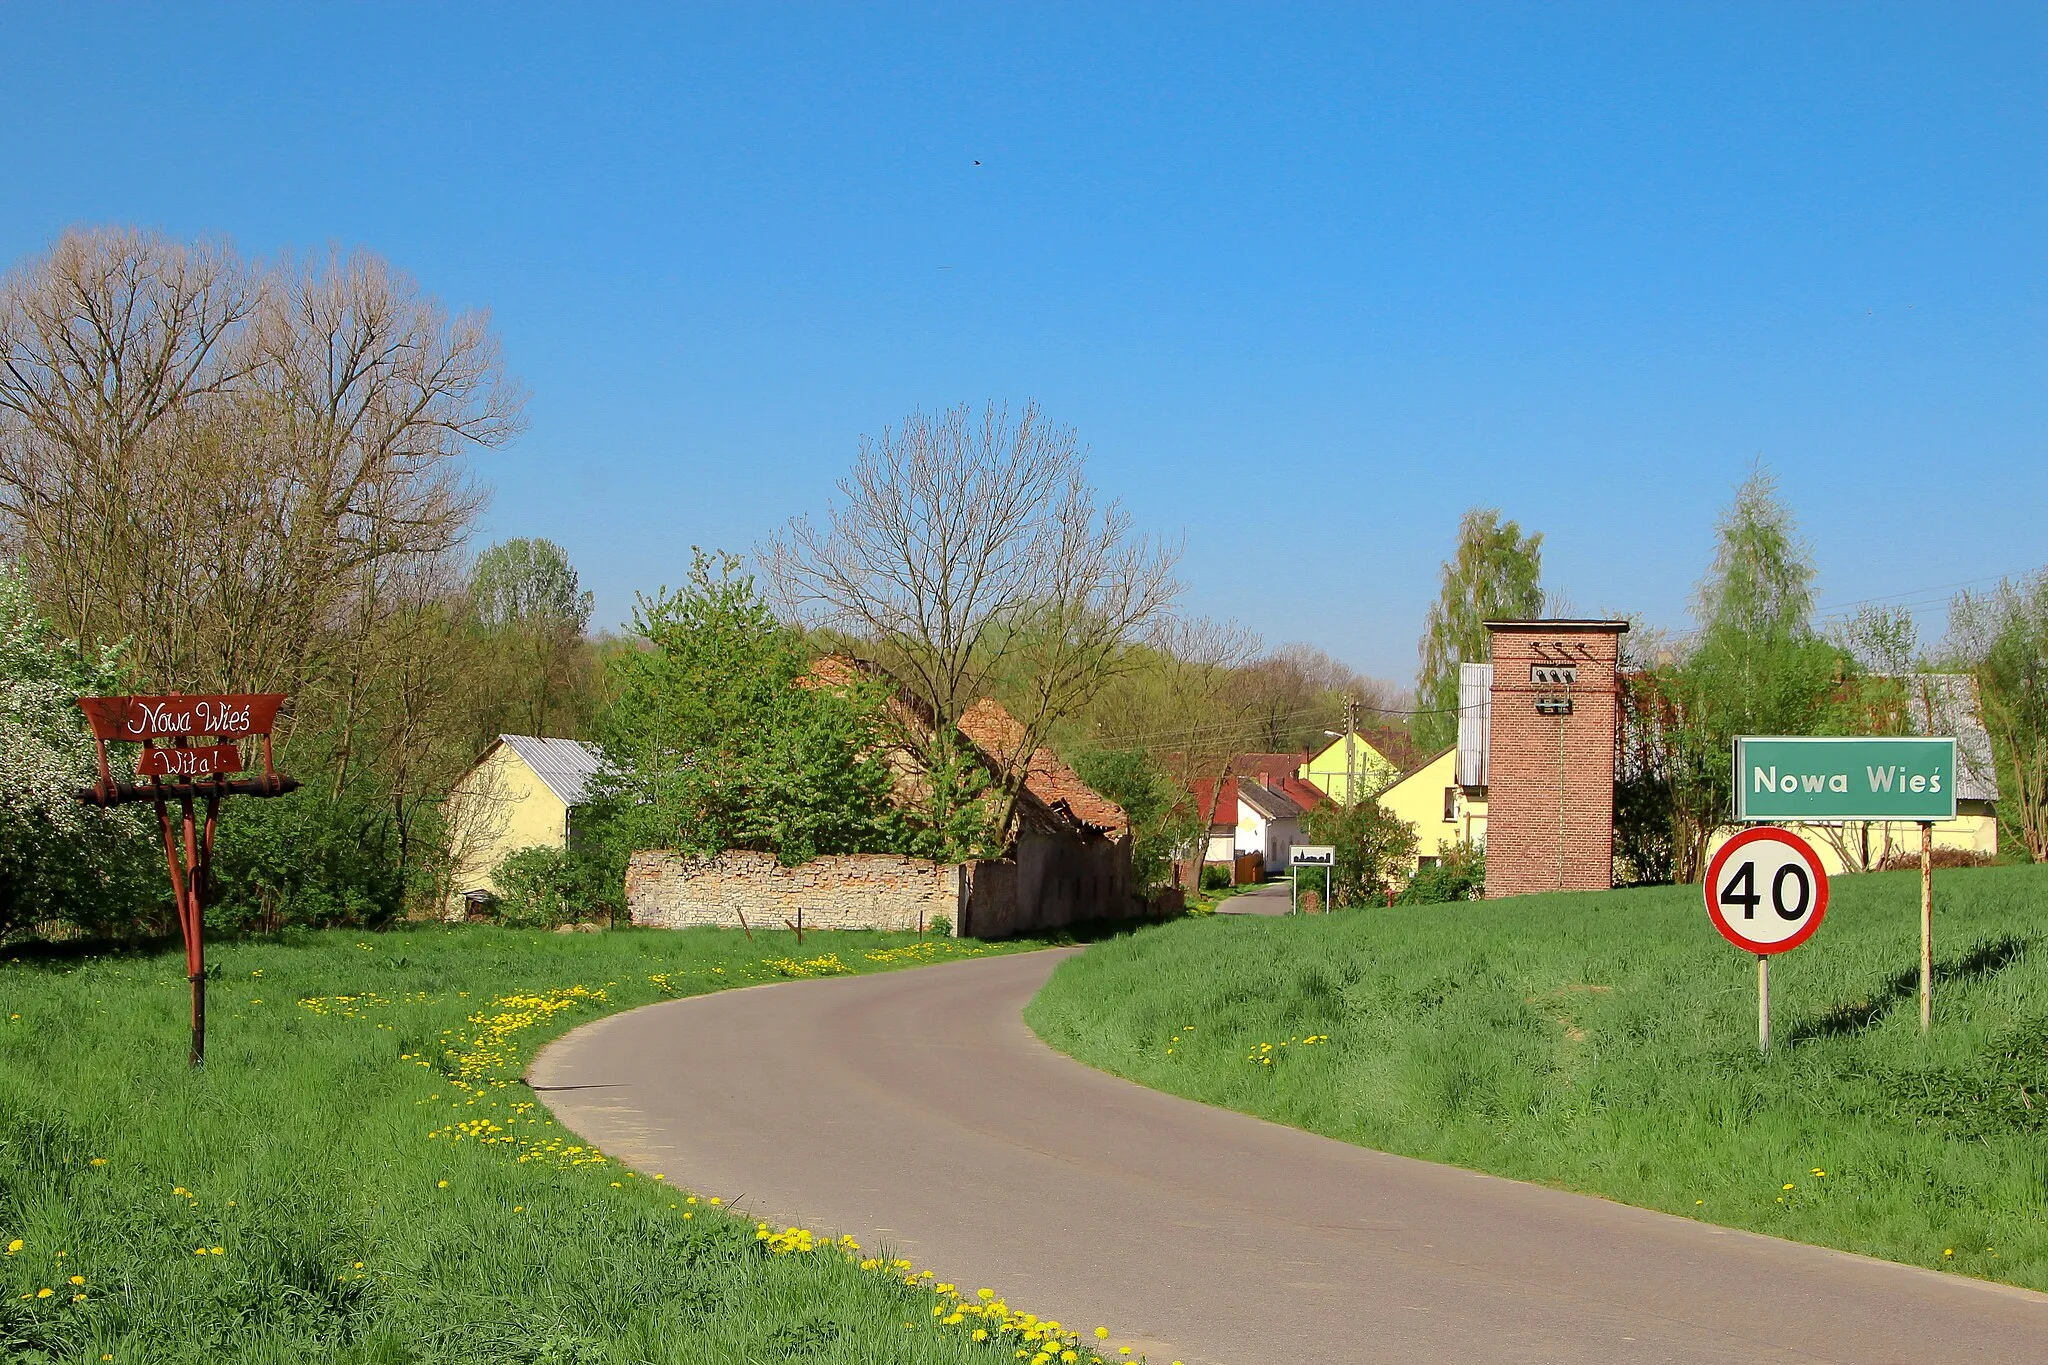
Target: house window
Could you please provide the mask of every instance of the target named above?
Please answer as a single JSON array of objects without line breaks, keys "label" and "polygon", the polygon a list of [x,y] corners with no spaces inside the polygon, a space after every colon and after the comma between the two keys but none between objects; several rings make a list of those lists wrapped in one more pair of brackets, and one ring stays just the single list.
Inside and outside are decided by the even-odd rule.
[{"label": "house window", "polygon": [[1443,803],[1443,819],[1447,822],[1455,822],[1457,818],[1457,807],[1459,790],[1455,785],[1444,788]]},{"label": "house window", "polygon": [[1439,860],[1437,856],[1420,856],[1418,860],[1418,871],[1432,869],[1438,866]]}]

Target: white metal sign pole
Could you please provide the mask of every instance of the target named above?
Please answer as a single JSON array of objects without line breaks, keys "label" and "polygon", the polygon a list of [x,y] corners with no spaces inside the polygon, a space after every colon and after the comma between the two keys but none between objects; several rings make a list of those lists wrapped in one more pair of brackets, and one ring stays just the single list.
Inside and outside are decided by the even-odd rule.
[{"label": "white metal sign pole", "polygon": [[1920,1025],[1923,1035],[1931,1030],[1932,988],[1932,822],[1921,822],[1921,938]]},{"label": "white metal sign pole", "polygon": [[1768,955],[1759,954],[1757,958],[1758,970],[1759,1042],[1760,1054],[1767,1055],[1770,1046],[1769,993]]}]

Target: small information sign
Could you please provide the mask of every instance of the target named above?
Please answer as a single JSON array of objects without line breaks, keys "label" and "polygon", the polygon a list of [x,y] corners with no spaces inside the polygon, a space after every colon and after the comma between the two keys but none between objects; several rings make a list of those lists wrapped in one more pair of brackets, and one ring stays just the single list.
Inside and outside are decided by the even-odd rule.
[{"label": "small information sign", "polygon": [[[1330,892],[1336,851],[1334,846],[1310,845],[1293,845],[1290,850],[1290,862],[1293,868],[1308,867],[1321,867],[1325,874],[1325,886],[1321,906],[1324,912],[1330,911]],[[1291,879],[1292,912],[1300,913],[1299,871]]]}]

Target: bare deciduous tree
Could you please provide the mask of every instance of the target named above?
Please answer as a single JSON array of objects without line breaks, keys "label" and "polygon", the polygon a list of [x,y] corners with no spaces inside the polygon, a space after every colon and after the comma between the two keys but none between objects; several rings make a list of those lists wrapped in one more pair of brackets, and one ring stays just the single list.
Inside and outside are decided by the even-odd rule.
[{"label": "bare deciduous tree", "polygon": [[799,517],[765,547],[762,559],[785,604],[805,619],[837,629],[898,678],[930,722],[904,737],[928,773],[957,772],[958,720],[1000,678],[1018,707],[1015,753],[996,755],[1006,774],[999,828],[1007,832],[1029,757],[1055,724],[1085,705],[1121,667],[1133,642],[1176,596],[1175,552],[1132,534],[1129,516],[1117,503],[1100,504],[1085,477],[1085,460],[1073,429],[1050,423],[1033,403],[1014,419],[994,404],[977,415],[964,405],[936,416],[915,413],[900,427],[866,441],[823,527]]},{"label": "bare deciduous tree", "polygon": [[1258,696],[1247,680],[1246,666],[1259,654],[1258,636],[1240,624],[1201,618],[1168,618],[1155,629],[1152,641],[1162,668],[1164,724],[1156,733],[1166,746],[1162,760],[1179,785],[1189,791],[1200,831],[1184,872],[1188,891],[1199,890],[1201,865],[1223,785],[1233,761],[1257,734]]},{"label": "bare deciduous tree", "polygon": [[252,274],[224,245],[176,243],[153,233],[118,229],[64,234],[45,257],[17,266],[0,286],[0,507],[8,548],[32,567],[38,592],[62,630],[81,640],[119,636],[127,621],[120,595],[141,561],[160,549],[138,516],[164,495],[165,430],[198,405],[244,380],[253,362],[247,327],[261,296]]},{"label": "bare deciduous tree", "polygon": [[498,345],[481,315],[452,316],[377,257],[338,252],[257,272],[221,246],[187,246],[141,232],[68,232],[45,257],[17,268],[0,294],[0,526],[63,629],[81,640],[130,637],[129,658],[158,686],[298,690],[318,674],[327,644],[348,634],[380,572],[411,573],[460,544],[483,500],[454,459],[466,449],[499,445],[518,430],[521,393],[504,378]]}]

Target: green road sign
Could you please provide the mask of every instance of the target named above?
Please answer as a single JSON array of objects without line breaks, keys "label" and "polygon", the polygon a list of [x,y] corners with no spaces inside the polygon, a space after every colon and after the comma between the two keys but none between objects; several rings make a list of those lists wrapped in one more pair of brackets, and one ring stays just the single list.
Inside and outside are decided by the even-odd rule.
[{"label": "green road sign", "polygon": [[1738,822],[1947,821],[1956,817],[1954,738],[1740,737],[1735,742],[1735,818]]}]

